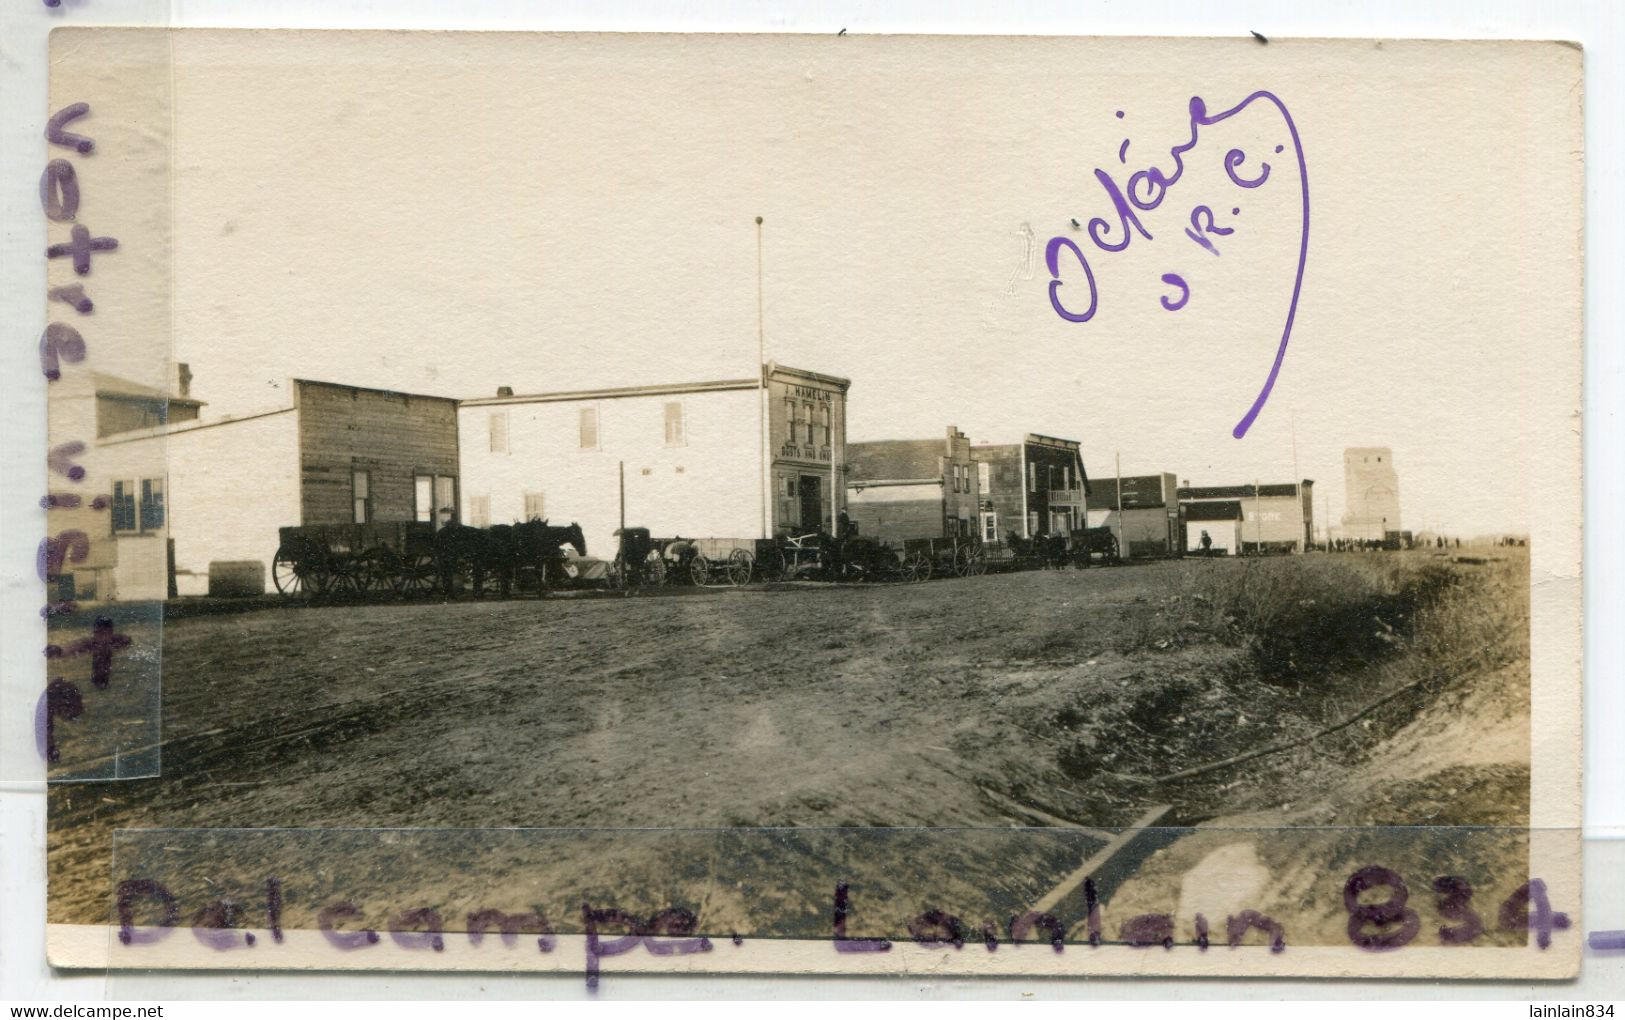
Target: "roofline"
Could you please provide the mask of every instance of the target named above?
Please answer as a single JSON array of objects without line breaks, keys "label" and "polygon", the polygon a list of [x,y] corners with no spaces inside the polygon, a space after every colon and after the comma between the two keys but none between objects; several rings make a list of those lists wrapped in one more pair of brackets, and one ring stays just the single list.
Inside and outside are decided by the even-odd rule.
[{"label": "roofline", "polygon": [[115,390],[97,389],[94,395],[98,398],[144,402],[163,401],[168,404],[174,404],[198,407],[204,406],[206,402],[188,397],[171,396],[160,393],[145,394]]},{"label": "roofline", "polygon": [[769,362],[764,368],[764,374],[770,375],[777,373],[790,375],[839,387],[843,392],[851,387],[851,379],[783,365],[774,362]]},{"label": "roofline", "polygon": [[673,395],[689,393],[761,389],[761,383],[752,379],[734,379],[684,384],[665,384],[532,394],[466,399],[459,402],[464,406],[491,406],[532,403],[565,402],[647,396]]},{"label": "roofline", "polygon": [[98,440],[97,446],[115,445],[134,441],[167,437],[199,431],[210,428],[244,422],[294,412],[297,408],[290,406],[275,409],[232,418],[209,420],[191,420],[171,425],[118,433]]},{"label": "roofline", "polygon": [[459,402],[457,398],[418,393],[323,380],[294,377],[290,380],[293,384],[292,404],[297,405],[299,384],[307,384],[347,390],[428,400],[439,400],[455,404]]},{"label": "roofline", "polygon": [[757,379],[732,379],[565,391],[465,399],[459,402],[467,406],[495,406],[499,405],[613,399],[631,397],[673,395],[692,393],[730,391],[762,388],[766,380],[776,375],[792,377],[834,386],[845,392],[851,387],[850,379],[769,362],[763,366],[763,375]]}]

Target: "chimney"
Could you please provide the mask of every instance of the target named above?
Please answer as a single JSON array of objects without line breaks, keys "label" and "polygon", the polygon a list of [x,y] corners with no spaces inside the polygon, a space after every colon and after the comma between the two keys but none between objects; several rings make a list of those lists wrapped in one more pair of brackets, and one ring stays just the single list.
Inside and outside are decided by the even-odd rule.
[{"label": "chimney", "polygon": [[497,397],[512,397],[514,394],[514,389],[510,386],[499,386],[497,390]]},{"label": "chimney", "polygon": [[190,397],[190,384],[193,376],[188,363],[181,362],[176,364],[176,395],[180,397]]}]

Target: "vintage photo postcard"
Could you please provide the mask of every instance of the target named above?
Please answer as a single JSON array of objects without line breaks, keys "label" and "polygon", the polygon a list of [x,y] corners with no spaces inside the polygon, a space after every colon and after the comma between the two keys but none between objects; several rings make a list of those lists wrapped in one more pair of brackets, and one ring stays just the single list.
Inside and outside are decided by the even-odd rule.
[{"label": "vintage photo postcard", "polygon": [[48,942],[57,967],[390,969],[737,972],[1566,978],[1579,963],[1582,52],[1560,42],[234,31],[68,28],[53,34],[40,199],[48,224],[49,534],[41,557],[49,635],[36,728],[49,771]]}]

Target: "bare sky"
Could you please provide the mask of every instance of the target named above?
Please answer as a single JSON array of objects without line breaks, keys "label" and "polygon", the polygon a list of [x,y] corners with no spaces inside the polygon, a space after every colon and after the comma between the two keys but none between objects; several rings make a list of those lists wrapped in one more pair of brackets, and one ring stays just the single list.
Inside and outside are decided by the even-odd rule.
[{"label": "bare sky", "polygon": [[[189,363],[208,414],[239,413],[281,401],[290,376],[455,396],[748,376],[757,350],[756,215],[765,217],[765,325],[769,358],[851,378],[850,438],[934,437],[952,423],[980,442],[1031,430],[1080,440],[1090,474],[1171,472],[1198,485],[1290,480],[1296,472],[1317,482],[1317,513],[1343,514],[1341,449],[1359,444],[1393,447],[1405,526],[1473,533],[1530,527],[1526,437],[1579,397],[1550,390],[1541,365],[1579,357],[1578,301],[1577,53],[1560,45],[1092,41],[797,37],[589,37],[192,33],[174,48],[174,358]],[[1264,103],[1202,132],[1186,173],[1123,253],[1100,252],[1069,222],[1113,213],[1095,167],[1123,182],[1138,167],[1173,168],[1168,149],[1188,138],[1190,96],[1218,111],[1265,87],[1282,98],[1302,135],[1311,199],[1308,263],[1291,345],[1271,400],[1245,439],[1230,434],[1266,376],[1287,310],[1297,261],[1301,184],[1283,119]],[[1100,299],[1092,322],[1066,323],[1050,309],[1043,246],[1058,233],[1088,252]],[[1217,256],[1184,235],[1197,204],[1234,233],[1212,237]],[[1246,150],[1240,174],[1273,167],[1262,187],[1242,190],[1224,175],[1227,149]],[[1181,274],[1192,296],[1178,312],[1162,309],[1163,273]],[[1063,258],[1068,302],[1087,303],[1075,262]]]}]

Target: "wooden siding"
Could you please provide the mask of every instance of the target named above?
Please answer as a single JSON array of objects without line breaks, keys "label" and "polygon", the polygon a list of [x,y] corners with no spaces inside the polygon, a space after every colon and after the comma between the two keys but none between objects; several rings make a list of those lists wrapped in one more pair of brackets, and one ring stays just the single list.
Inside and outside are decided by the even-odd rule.
[{"label": "wooden siding", "polygon": [[850,502],[847,508],[849,516],[858,526],[860,536],[876,538],[891,545],[898,545],[907,539],[943,537],[945,527],[943,502],[941,498],[888,501]]},{"label": "wooden siding", "polygon": [[369,471],[372,502],[372,520],[379,523],[414,520],[414,474],[458,475],[457,405],[454,400],[301,381],[298,385],[301,511],[303,524],[353,522],[352,470]]}]

